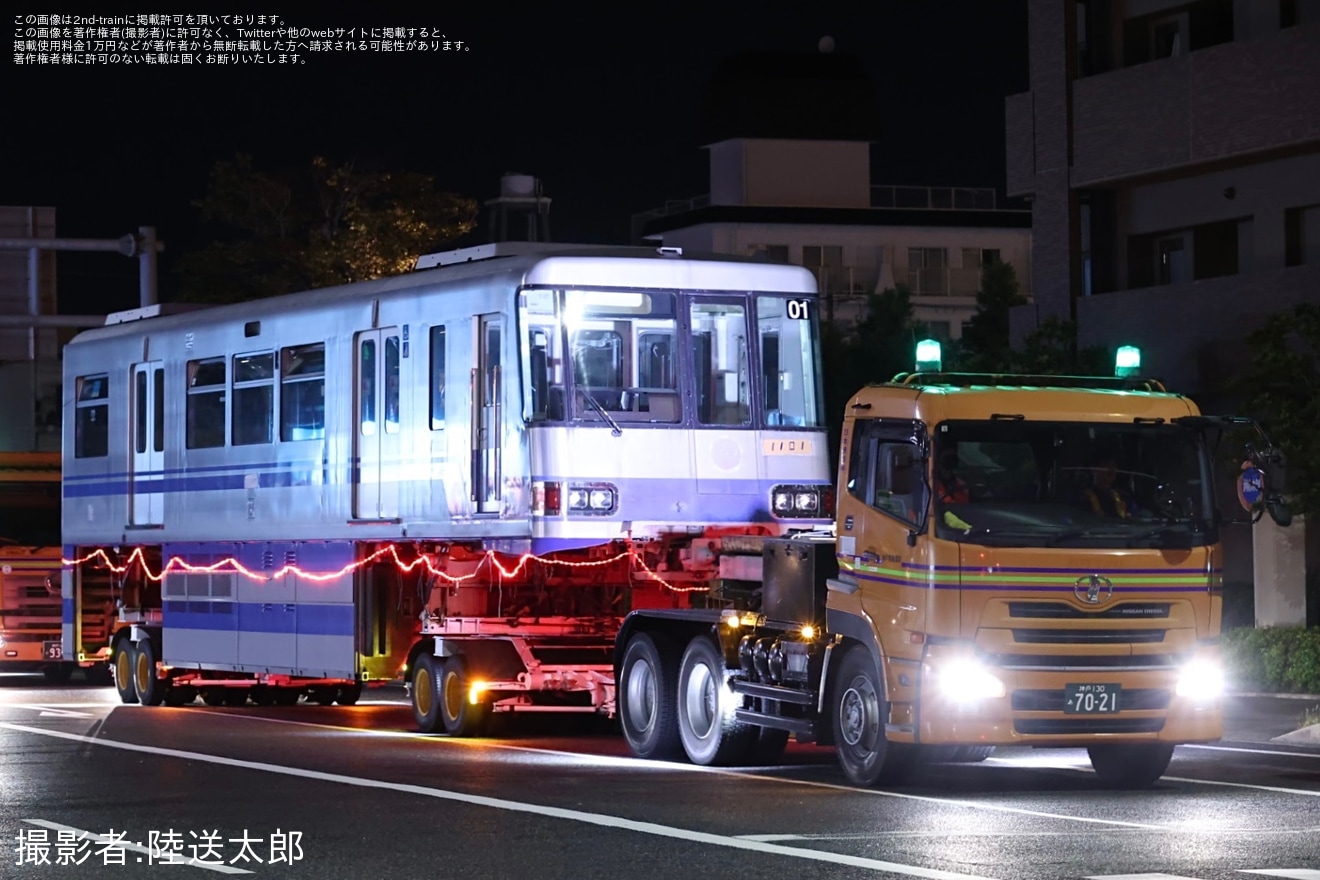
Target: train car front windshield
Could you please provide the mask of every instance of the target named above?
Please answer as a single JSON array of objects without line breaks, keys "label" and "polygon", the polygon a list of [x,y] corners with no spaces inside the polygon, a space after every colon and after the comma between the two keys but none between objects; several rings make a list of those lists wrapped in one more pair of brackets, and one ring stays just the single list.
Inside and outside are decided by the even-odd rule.
[{"label": "train car front windshield", "polygon": [[[824,424],[817,334],[810,301],[786,295],[585,289],[524,289],[520,305],[526,417],[530,422],[598,424],[620,431],[626,423],[661,426],[683,424],[730,428],[818,428]],[[692,412],[684,412],[683,399],[693,400]]]}]

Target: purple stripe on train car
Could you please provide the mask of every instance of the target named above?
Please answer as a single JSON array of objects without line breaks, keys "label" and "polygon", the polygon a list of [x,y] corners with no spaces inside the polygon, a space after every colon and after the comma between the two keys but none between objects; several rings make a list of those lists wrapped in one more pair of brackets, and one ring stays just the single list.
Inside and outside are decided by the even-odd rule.
[{"label": "purple stripe on train car", "polygon": [[62,624],[71,624],[75,622],[75,608],[74,599],[65,597],[62,601]]}]

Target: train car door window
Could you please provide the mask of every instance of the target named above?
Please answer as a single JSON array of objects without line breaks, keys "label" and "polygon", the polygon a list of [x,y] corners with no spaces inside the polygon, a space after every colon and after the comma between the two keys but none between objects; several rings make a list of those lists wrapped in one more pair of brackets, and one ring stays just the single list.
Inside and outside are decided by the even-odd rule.
[{"label": "train car door window", "polygon": [[501,416],[502,374],[501,353],[503,341],[503,316],[496,314],[478,316],[478,343],[476,351],[476,363],[472,371],[472,499],[481,513],[499,513],[501,508]]},{"label": "train car door window", "polygon": [[359,332],[355,338],[354,386],[357,390],[355,397],[355,466],[353,470],[354,498],[354,518],[361,520],[397,518],[398,476],[401,467],[399,433],[399,328],[391,327]]},{"label": "train car door window", "polygon": [[105,374],[77,377],[77,399],[75,425],[75,458],[105,457],[108,453],[108,417],[109,377]]},{"label": "train car door window", "polygon": [[705,301],[694,301],[691,307],[691,321],[699,423],[707,425],[723,425],[734,426],[751,424],[747,334],[747,309],[741,304]]},{"label": "train car door window", "polygon": [[443,430],[446,425],[445,407],[446,403],[446,329],[443,325],[430,328],[430,430]]},{"label": "train car door window", "polygon": [[132,402],[133,418],[131,422],[130,523],[137,526],[159,525],[163,523],[163,495],[160,491],[163,479],[163,401],[163,364],[158,361],[135,364],[132,369]]}]

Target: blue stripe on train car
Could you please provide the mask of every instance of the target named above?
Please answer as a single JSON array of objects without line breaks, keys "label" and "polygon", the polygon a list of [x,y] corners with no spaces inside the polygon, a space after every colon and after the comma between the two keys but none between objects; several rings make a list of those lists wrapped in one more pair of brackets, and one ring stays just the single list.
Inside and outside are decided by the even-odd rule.
[{"label": "blue stripe on train car", "polygon": [[71,624],[75,622],[75,615],[74,611],[75,607],[73,598],[63,598],[62,603],[62,624]]},{"label": "blue stripe on train car", "polygon": [[329,636],[353,636],[356,615],[351,604],[320,604],[205,602],[170,600],[164,603],[163,623],[169,629],[178,629]]}]

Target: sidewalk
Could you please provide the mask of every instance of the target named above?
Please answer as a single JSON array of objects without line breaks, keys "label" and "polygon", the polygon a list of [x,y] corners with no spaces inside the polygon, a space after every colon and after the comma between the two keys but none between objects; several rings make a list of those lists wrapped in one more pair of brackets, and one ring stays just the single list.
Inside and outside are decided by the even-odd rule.
[{"label": "sidewalk", "polygon": [[1244,742],[1320,749],[1320,724],[1303,726],[1303,717],[1308,710],[1315,711],[1320,707],[1320,695],[1263,694],[1259,693],[1231,693],[1225,699],[1224,728],[1223,741]]}]

